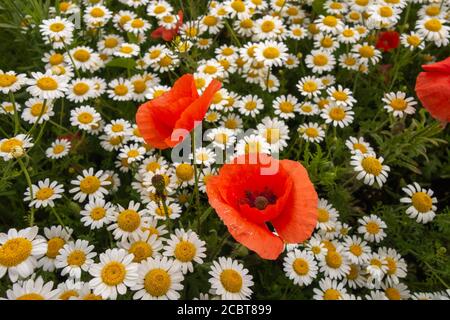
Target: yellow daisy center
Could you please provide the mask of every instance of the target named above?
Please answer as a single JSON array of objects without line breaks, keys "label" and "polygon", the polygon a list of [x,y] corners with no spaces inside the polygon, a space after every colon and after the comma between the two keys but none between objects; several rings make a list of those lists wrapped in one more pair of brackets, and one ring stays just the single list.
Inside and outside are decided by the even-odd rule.
[{"label": "yellow daisy center", "polygon": [[0,149],[1,151],[5,153],[9,153],[17,147],[21,147],[23,144],[24,143],[20,140],[15,138],[10,138],[2,143]]},{"label": "yellow daisy center", "polygon": [[135,19],[131,22],[131,26],[134,28],[140,28],[144,27],[145,24],[143,20],[141,19]]},{"label": "yellow daisy center", "polygon": [[374,56],[375,53],[373,47],[367,45],[363,45],[359,50],[360,55],[365,58],[369,58]]},{"label": "yellow daisy center", "polygon": [[224,269],[220,275],[220,281],[225,290],[232,293],[236,293],[240,292],[241,289],[243,284],[243,280],[241,275],[236,271],[232,269]]},{"label": "yellow daisy center", "polygon": [[[329,212],[326,210],[322,208],[318,208],[318,221],[321,223],[328,222],[330,217]],[[313,129],[311,133],[310,131],[311,134],[305,133],[309,136],[311,136],[313,137],[317,136],[317,130],[314,128],[307,128],[309,129]]]},{"label": "yellow daisy center", "polygon": [[73,57],[76,60],[81,62],[85,62],[89,60],[90,59],[90,55],[89,51],[88,51],[84,49],[79,49],[74,52]]},{"label": "yellow daisy center", "polygon": [[274,22],[270,20],[265,20],[261,25],[261,29],[264,33],[268,33],[274,30],[275,26],[275,24]]},{"label": "yellow daisy center", "polygon": [[338,19],[336,17],[332,16],[326,16],[323,20],[322,22],[327,26],[331,27],[335,27],[338,23]]},{"label": "yellow daisy center", "polygon": [[407,102],[403,99],[399,98],[395,98],[391,100],[390,105],[392,108],[393,109],[397,111],[402,111],[406,109],[407,107]]},{"label": "yellow daisy center", "polygon": [[374,157],[370,157],[372,156],[368,157],[367,157],[362,160],[361,164],[364,170],[365,171],[370,174],[374,174],[372,175],[377,176],[382,172],[382,166],[379,160]]},{"label": "yellow daisy center", "polygon": [[328,289],[326,290],[325,291],[323,297],[324,300],[339,300],[341,297],[341,295],[339,291],[335,289]]},{"label": "yellow daisy center", "polygon": [[379,225],[375,222],[373,221],[371,221],[366,224],[366,229],[368,233],[375,235],[379,233],[380,229]]},{"label": "yellow daisy center", "polygon": [[176,246],[174,252],[175,258],[180,261],[183,262],[188,262],[192,261],[195,256],[197,251],[196,246],[192,243],[188,241],[180,241]]},{"label": "yellow daisy center", "polygon": [[396,261],[392,258],[390,257],[386,257],[387,264],[388,268],[387,273],[389,275],[394,275],[396,273],[397,269],[397,265]]},{"label": "yellow daisy center", "polygon": [[394,12],[393,11],[391,7],[387,6],[383,6],[379,8],[379,13],[381,17],[387,18],[392,16]]},{"label": "yellow daisy center", "polygon": [[105,38],[104,45],[105,47],[111,49],[111,48],[115,48],[118,44],[118,40],[115,38],[107,38],[106,40]]},{"label": "yellow daisy center", "polygon": [[96,18],[100,18],[104,16],[105,14],[105,12],[100,8],[93,8],[90,12],[91,16]]},{"label": "yellow daisy center", "polygon": [[399,290],[395,288],[391,287],[392,288],[386,288],[385,290],[385,294],[388,298],[390,300],[401,300],[401,296]]},{"label": "yellow daisy center", "polygon": [[78,294],[76,290],[68,290],[59,295],[59,299],[64,300],[68,300],[72,297],[78,297]]},{"label": "yellow daisy center", "polygon": [[124,126],[121,124],[118,123],[114,124],[111,128],[112,131],[116,133],[118,132],[122,132],[124,130]]},{"label": "yellow daisy center", "polygon": [[94,118],[92,114],[88,112],[82,112],[77,117],[77,119],[80,123],[85,124],[89,124],[93,122]]},{"label": "yellow daisy center", "polygon": [[126,275],[126,271],[125,267],[122,263],[114,261],[113,261],[111,262],[110,262],[104,266],[101,272],[101,278],[104,283],[109,286],[115,286],[122,283],[124,280]]},{"label": "yellow daisy center", "polygon": [[360,143],[355,143],[354,142],[353,147],[355,150],[359,150],[362,153],[366,153],[368,151],[365,145]]},{"label": "yellow daisy center", "polygon": [[153,252],[153,248],[147,242],[143,241],[135,241],[130,247],[128,251],[134,255],[134,257],[133,261],[138,263],[152,256]]},{"label": "yellow daisy center", "polygon": [[432,208],[432,199],[427,193],[423,192],[415,192],[411,198],[413,206],[421,213],[425,213],[431,210]]},{"label": "yellow daisy center", "polygon": [[263,56],[267,59],[274,59],[279,57],[280,56],[280,52],[278,48],[274,47],[268,47],[263,50]]},{"label": "yellow daisy center", "polygon": [[65,29],[65,25],[63,23],[59,22],[54,22],[56,23],[52,23],[49,27],[52,32],[60,32],[64,30]]},{"label": "yellow daisy center", "polygon": [[194,175],[194,171],[193,167],[189,164],[181,164],[177,166],[176,170],[176,174],[179,179],[183,181],[188,181],[192,179]]},{"label": "yellow daisy center", "polygon": [[320,54],[318,54],[313,57],[313,61],[314,65],[319,66],[325,66],[328,62],[328,57],[326,55]]},{"label": "yellow daisy center", "polygon": [[293,263],[293,268],[296,273],[301,276],[307,275],[309,271],[309,262],[302,258],[296,258]]},{"label": "yellow daisy center", "polygon": [[45,114],[47,112],[48,108],[46,105],[44,109],[44,107],[43,103],[37,103],[33,105],[32,105],[30,109],[30,113],[35,117],[39,117],[41,114]]},{"label": "yellow daisy center", "polygon": [[216,17],[214,16],[207,16],[203,19],[203,23],[207,26],[212,27],[210,26],[214,26],[216,25],[218,21]]},{"label": "yellow daisy center", "polygon": [[326,262],[328,266],[334,269],[338,269],[342,264],[342,258],[340,254],[338,252],[334,251],[329,251],[326,256]]},{"label": "yellow daisy center", "polygon": [[144,287],[147,292],[151,295],[155,297],[159,297],[165,295],[169,290],[171,286],[171,277],[168,272],[162,269],[158,268],[157,269],[153,269],[149,271],[146,275],[144,279]]},{"label": "yellow daisy center", "polygon": [[44,188],[41,188],[37,191],[35,196],[37,200],[45,200],[49,199],[54,193],[54,191],[52,188],[46,187],[42,187]]},{"label": "yellow daisy center", "polygon": [[37,80],[36,84],[41,90],[48,91],[55,90],[58,88],[58,84],[57,81],[50,77],[43,77],[38,80]]},{"label": "yellow daisy center", "polygon": [[80,250],[74,250],[68,255],[67,260],[68,265],[72,266],[76,266],[80,267],[85,263],[86,259],[86,255],[84,251]]},{"label": "yellow daisy center", "polygon": [[363,251],[362,250],[361,246],[357,244],[352,244],[349,249],[350,252],[354,255],[358,257],[362,254]]},{"label": "yellow daisy center", "polygon": [[128,232],[132,232],[136,230],[140,226],[141,220],[139,213],[134,210],[130,209],[126,209],[121,212],[118,217],[117,220],[119,228],[123,230]]},{"label": "yellow daisy center", "polygon": [[268,143],[270,143],[270,144],[278,142],[280,138],[280,130],[277,128],[267,128],[265,132],[265,137]]},{"label": "yellow daisy center", "polygon": [[101,207],[96,207],[92,209],[91,208],[90,214],[90,218],[91,216],[92,220],[96,221],[100,220],[104,218],[106,214],[106,212],[105,208]]},{"label": "yellow daisy center", "polygon": [[231,3],[231,8],[237,12],[244,12],[246,7],[245,6],[244,2],[240,0],[236,0]]},{"label": "yellow daisy center", "polygon": [[345,115],[345,111],[341,108],[337,107],[333,107],[329,112],[329,115],[331,119],[336,121],[340,121],[344,119],[346,114]]},{"label": "yellow daisy center", "polygon": [[27,293],[29,294],[25,294],[17,298],[17,300],[45,300],[45,299],[42,295],[35,293]]},{"label": "yellow daisy center", "polygon": [[73,92],[77,95],[80,96],[85,94],[89,89],[90,88],[89,85],[83,82],[81,82],[76,84],[75,84],[73,88]]},{"label": "yellow daisy center", "polygon": [[49,63],[52,65],[58,65],[62,63],[64,59],[63,55],[58,53],[54,53],[56,54],[51,55],[49,59]]},{"label": "yellow daisy center", "polygon": [[6,267],[12,267],[17,265],[21,263],[27,259],[31,254],[32,249],[32,245],[31,241],[25,238],[18,237],[20,238],[8,239],[0,248],[0,265]]},{"label": "yellow daisy center", "polygon": [[335,99],[335,100],[340,101],[345,101],[349,98],[348,97],[347,93],[346,93],[342,91],[334,91],[336,92],[332,92],[334,93],[332,94]]}]

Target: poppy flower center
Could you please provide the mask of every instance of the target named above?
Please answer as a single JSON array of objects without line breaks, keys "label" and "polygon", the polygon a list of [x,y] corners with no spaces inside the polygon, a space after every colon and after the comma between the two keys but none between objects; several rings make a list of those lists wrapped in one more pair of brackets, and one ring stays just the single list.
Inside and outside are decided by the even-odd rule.
[{"label": "poppy flower center", "polygon": [[147,292],[152,296],[157,297],[165,295],[169,289],[171,285],[171,278],[168,272],[162,269],[158,268],[152,270],[147,273],[144,279],[144,287]]},{"label": "poppy flower center", "polygon": [[277,198],[273,192],[266,187],[262,192],[258,193],[254,193],[250,191],[246,191],[246,196],[242,201],[243,203],[247,203],[250,207],[254,207],[258,209],[259,210],[264,210],[269,204],[273,204],[276,203]]}]

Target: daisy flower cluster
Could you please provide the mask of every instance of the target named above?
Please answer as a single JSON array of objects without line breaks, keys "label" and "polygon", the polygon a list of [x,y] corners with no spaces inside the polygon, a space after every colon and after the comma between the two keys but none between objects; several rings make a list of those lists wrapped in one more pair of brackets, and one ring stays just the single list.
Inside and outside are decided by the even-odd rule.
[{"label": "daisy flower cluster", "polygon": [[[325,300],[450,299],[445,270],[446,241],[434,240],[430,249],[441,259],[432,266],[417,253],[415,247],[403,244],[412,236],[418,244],[431,232],[448,238],[448,193],[437,190],[449,179],[433,184],[432,177],[447,169],[447,156],[432,155],[431,148],[446,144],[443,129],[426,114],[413,88],[420,64],[431,64],[446,55],[450,39],[450,4],[443,0],[253,0],[199,1],[195,8],[179,7],[187,1],[148,0],[76,1],[53,1],[47,16],[37,22],[26,17],[19,28],[40,44],[39,60],[11,71],[0,64],[0,163],[1,167],[0,196],[9,200],[0,206],[6,213],[0,224],[0,297],[7,299],[31,300],[172,299],[217,299],[296,298]],[[317,224],[311,238],[300,244],[286,243],[278,262],[265,261],[232,239],[208,202],[208,180],[218,175],[223,164],[236,157],[255,153],[298,161],[306,167],[318,193]],[[202,125],[203,132],[187,153],[175,155],[178,149],[160,150],[151,145],[135,119],[138,107],[160,97],[171,108],[178,104],[167,98],[175,80],[185,73],[193,74],[193,90],[201,96],[216,79],[223,84],[213,95]],[[161,125],[169,128],[177,125],[161,110]],[[394,41],[382,37],[387,32],[396,33]],[[234,197],[233,191],[224,190],[222,197]],[[422,273],[432,274],[426,282]]]}]

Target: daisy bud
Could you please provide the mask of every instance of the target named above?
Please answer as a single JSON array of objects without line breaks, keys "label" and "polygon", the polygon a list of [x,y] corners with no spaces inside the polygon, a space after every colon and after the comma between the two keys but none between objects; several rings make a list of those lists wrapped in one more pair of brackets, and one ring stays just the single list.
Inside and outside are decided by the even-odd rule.
[{"label": "daisy bud", "polygon": [[164,177],[161,175],[157,174],[153,176],[151,180],[153,186],[155,187],[157,194],[162,194],[164,193],[165,185]]},{"label": "daisy bud", "polygon": [[20,146],[17,146],[13,148],[11,152],[11,156],[17,159],[18,158],[22,157],[25,153],[24,148]]}]

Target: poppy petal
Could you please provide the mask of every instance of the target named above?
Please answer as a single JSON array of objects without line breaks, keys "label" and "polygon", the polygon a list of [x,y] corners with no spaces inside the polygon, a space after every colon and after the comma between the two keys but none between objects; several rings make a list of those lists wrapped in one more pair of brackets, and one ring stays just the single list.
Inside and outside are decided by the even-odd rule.
[{"label": "poppy petal", "polygon": [[255,224],[244,218],[232,207],[223,200],[220,194],[220,177],[216,177],[209,178],[207,185],[207,191],[210,204],[215,210],[224,223],[235,240],[239,242],[251,250],[256,252],[262,259],[276,260],[283,250],[283,241],[269,230],[265,224]]},{"label": "poppy petal", "polygon": [[318,212],[317,210],[318,204],[318,197],[313,185],[310,180],[307,171],[300,163],[289,160],[281,160],[280,164],[291,176],[294,182],[290,200],[288,201],[289,205],[285,206],[285,210],[273,220],[271,221],[277,232],[285,242],[292,243],[299,243],[304,241],[310,237],[316,225]]}]

